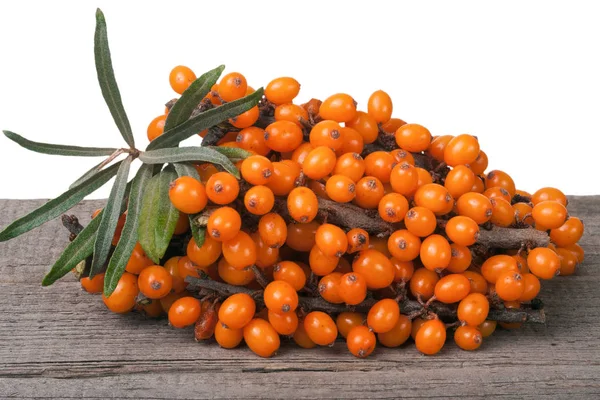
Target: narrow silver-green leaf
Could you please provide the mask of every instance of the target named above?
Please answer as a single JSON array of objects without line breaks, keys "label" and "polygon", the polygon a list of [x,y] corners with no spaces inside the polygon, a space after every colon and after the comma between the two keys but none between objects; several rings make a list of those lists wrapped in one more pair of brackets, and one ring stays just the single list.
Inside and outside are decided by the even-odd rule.
[{"label": "narrow silver-green leaf", "polygon": [[203,245],[205,240],[206,228],[202,227],[199,227],[194,224],[193,225],[192,216],[190,216],[190,225],[192,233],[192,240],[195,240],[197,246],[200,247]]},{"label": "narrow silver-green leaf", "polygon": [[238,178],[240,178],[239,170],[235,166],[226,156],[210,147],[179,147],[175,148],[168,148],[152,150],[140,153],[139,159],[146,164],[152,164],[175,163],[190,161],[201,162],[208,162],[219,165]]},{"label": "narrow silver-green leaf", "polygon": [[105,211],[101,211],[77,236],[66,248],[45,277],[42,282],[42,286],[49,286],[72,270],[78,263],[90,256],[93,252],[96,235],[102,215]]},{"label": "narrow silver-green leaf", "polygon": [[77,146],[54,144],[50,144],[32,141],[25,138],[11,131],[4,130],[3,132],[6,137],[22,147],[35,152],[52,155],[71,156],[91,157],[108,156],[114,153],[118,149],[114,148],[81,147]]},{"label": "narrow silver-green leaf", "polygon": [[128,156],[120,165],[112,188],[105,207],[98,230],[94,246],[94,253],[89,276],[93,277],[101,271],[108,257],[119,218],[121,214],[121,203],[123,202],[127,185],[130,167],[133,160],[132,156]]},{"label": "narrow silver-green leaf", "polygon": [[195,179],[200,181],[200,177],[197,170],[196,169],[192,164],[183,162],[179,162],[181,163],[174,163],[173,165],[179,177],[185,176],[189,176]]},{"label": "narrow silver-green leaf", "polygon": [[154,140],[148,145],[147,150],[159,149],[177,146],[182,141],[202,131],[236,116],[256,106],[261,99],[263,94],[263,87],[253,93],[245,97],[222,105],[203,112],[200,114],[166,131]]},{"label": "narrow silver-green leaf", "polygon": [[171,182],[175,180],[177,176],[175,172],[172,168],[167,167],[149,180],[143,196],[138,229],[139,241],[147,256],[157,264],[165,253],[174,232],[180,213],[172,204],[169,198],[169,187]]},{"label": "narrow silver-green leaf", "polygon": [[220,66],[207,72],[194,81],[183,93],[170,110],[164,125],[164,130],[166,131],[186,121],[192,114],[194,110],[208,93],[221,75],[225,67],[224,65],[220,65]]},{"label": "narrow silver-green leaf", "polygon": [[77,186],[86,180],[98,173],[105,162],[104,160],[96,165],[86,172],[80,177],[70,185],[69,189],[71,189],[76,186]]},{"label": "narrow silver-green leaf", "polygon": [[134,148],[135,144],[130,124],[122,103],[121,97],[114,73],[108,41],[106,22],[104,15],[100,9],[97,9],[96,16],[96,28],[94,40],[94,48],[96,68],[99,82],[104,99],[123,138],[130,147]]},{"label": "narrow silver-green leaf", "polygon": [[116,174],[121,162],[119,162],[98,173],[74,188],[70,189],[58,197],[48,202],[39,208],[15,221],[3,230],[0,234],[0,242],[8,240],[27,232],[60,215],[74,206],[89,194],[102,186]]},{"label": "narrow silver-green leaf", "polygon": [[237,162],[243,160],[252,155],[252,153],[246,150],[238,148],[232,147],[210,146],[206,146],[215,150],[229,158],[233,162]]},{"label": "narrow silver-green leaf", "polygon": [[118,282],[124,271],[135,246],[138,241],[138,229],[143,196],[146,186],[152,177],[152,170],[154,168],[150,165],[142,165],[133,180],[128,203],[126,220],[122,232],[121,237],[110,260],[105,274],[104,283],[104,293],[107,297],[111,295],[117,286]]}]

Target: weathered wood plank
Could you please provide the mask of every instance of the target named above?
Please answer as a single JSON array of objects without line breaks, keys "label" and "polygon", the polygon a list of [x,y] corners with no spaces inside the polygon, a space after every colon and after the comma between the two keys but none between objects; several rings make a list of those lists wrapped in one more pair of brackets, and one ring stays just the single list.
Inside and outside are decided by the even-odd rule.
[{"label": "weathered wood plank", "polygon": [[[68,241],[58,220],[12,241],[0,244],[0,391],[0,397],[61,398],[256,398],[406,398],[466,398],[494,395],[511,398],[592,398],[600,396],[600,293],[597,289],[600,284],[600,218],[594,214],[594,208],[600,205],[600,196],[570,198],[569,212],[584,219],[587,233],[582,241],[586,251],[586,260],[575,276],[544,282],[543,294],[548,318],[547,326],[528,326],[518,331],[499,331],[476,352],[462,352],[450,342],[439,355],[432,357],[421,356],[410,343],[398,349],[377,349],[373,357],[359,361],[348,353],[341,342],[330,348],[303,350],[285,343],[277,357],[267,360],[256,357],[246,348],[229,351],[210,345],[194,343],[190,330],[173,330],[163,321],[149,320],[137,315],[118,316],[107,311],[99,298],[82,292],[70,276],[47,289],[38,284]],[[0,200],[0,227],[43,202]],[[101,201],[82,202],[74,211],[86,224],[92,210],[102,205]]]}]

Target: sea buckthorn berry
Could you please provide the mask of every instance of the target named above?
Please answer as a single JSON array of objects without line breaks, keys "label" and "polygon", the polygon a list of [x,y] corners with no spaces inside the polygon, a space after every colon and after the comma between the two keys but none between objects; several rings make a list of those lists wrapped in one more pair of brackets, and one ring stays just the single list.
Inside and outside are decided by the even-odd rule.
[{"label": "sea buckthorn berry", "polygon": [[353,271],[363,276],[366,281],[368,289],[381,289],[390,285],[394,279],[394,267],[389,259],[385,255],[378,251],[369,249],[360,252],[354,260],[352,265]]},{"label": "sea buckthorn berry", "polygon": [[499,197],[490,198],[490,202],[492,206],[492,215],[490,220],[494,225],[502,227],[507,227],[513,224],[514,218],[514,211],[513,207],[510,203],[503,198]]},{"label": "sea buckthorn berry", "polygon": [[539,293],[541,288],[541,284],[538,278],[534,275],[530,273],[524,273],[520,276],[522,276],[522,280],[524,285],[524,289],[522,294],[517,300],[520,302],[527,302],[533,300]]},{"label": "sea buckthorn berry", "polygon": [[564,276],[568,276],[574,274],[577,267],[578,263],[577,255],[570,251],[566,249],[562,248],[557,248],[556,252],[559,257],[560,261],[559,275]]},{"label": "sea buckthorn berry", "polygon": [[532,216],[532,212],[533,208],[529,204],[520,202],[513,205],[514,219],[517,223],[525,224],[530,226],[534,224],[534,221]]},{"label": "sea buckthorn berry", "polygon": [[276,280],[269,283],[264,290],[264,301],[267,308],[272,311],[282,313],[293,311],[298,307],[298,296],[296,291],[288,282]]},{"label": "sea buckthorn berry", "polygon": [[[320,182],[320,181],[309,179],[307,183],[306,187],[313,191],[318,198],[322,198],[324,199],[331,200],[328,195],[326,190],[326,186],[325,184]],[[327,181],[329,177],[324,177],[323,180]]]},{"label": "sea buckthorn berry", "polygon": [[221,205],[229,204],[236,199],[239,193],[239,184],[236,178],[231,174],[227,172],[217,172],[208,179],[206,186],[206,192],[209,199],[214,203]]},{"label": "sea buckthorn berry", "polygon": [[529,269],[527,265],[527,261],[525,257],[524,257],[520,254],[516,254],[512,256],[512,257],[516,260],[519,272],[523,274],[529,272]]},{"label": "sea buckthorn berry", "polygon": [[344,142],[344,138],[340,126],[336,121],[329,120],[325,120],[318,123],[311,129],[309,137],[310,144],[315,147],[324,146],[329,148],[335,151],[341,148]]},{"label": "sea buckthorn berry", "polygon": [[456,330],[454,335],[454,339],[457,346],[464,350],[470,351],[478,349],[482,345],[483,337],[481,333],[476,327],[468,326],[459,326]]},{"label": "sea buckthorn berry", "polygon": [[449,265],[451,258],[451,247],[448,241],[442,235],[431,235],[423,240],[420,249],[420,258],[423,265],[428,269],[433,271],[437,270],[444,269]]},{"label": "sea buckthorn berry", "polygon": [[395,276],[394,277],[394,282],[402,282],[406,283],[410,280],[414,272],[414,265],[412,261],[401,261],[394,257],[390,259],[394,267]]},{"label": "sea buckthorn berry", "polygon": [[318,201],[316,196],[313,191],[305,187],[297,187],[290,192],[288,196],[287,203],[288,211],[291,217],[298,222],[303,223],[311,222],[316,216],[318,209]]},{"label": "sea buckthorn berry", "polygon": [[406,198],[402,195],[398,193],[390,193],[383,196],[379,203],[378,207],[378,211],[380,216],[383,220],[388,222],[393,223],[399,222],[403,220],[408,211],[408,202]]},{"label": "sea buckthorn berry", "polygon": [[476,160],[470,163],[469,166],[471,170],[472,170],[474,174],[479,175],[484,174],[484,173],[488,166],[488,158],[486,153],[482,150],[480,150],[479,154],[476,159]]},{"label": "sea buckthorn berry", "polygon": [[340,335],[344,338],[347,338],[348,334],[352,328],[363,325],[366,318],[363,314],[355,312],[342,312],[337,316],[336,321],[336,326]]},{"label": "sea buckthorn berry", "polygon": [[255,263],[259,268],[264,269],[273,266],[279,259],[279,248],[274,248],[270,247],[263,241],[258,232],[254,232],[251,236],[255,243],[257,251],[257,258]]},{"label": "sea buckthorn berry", "polygon": [[168,314],[169,311],[174,302],[181,298],[190,296],[190,293],[186,291],[182,291],[184,292],[178,293],[173,292],[162,298],[158,300],[164,312]]},{"label": "sea buckthorn berry", "polygon": [[230,265],[224,257],[218,262],[218,274],[221,279],[225,282],[231,285],[238,286],[244,286],[252,282],[255,278],[254,274],[251,268],[238,269]]},{"label": "sea buckthorn berry", "polygon": [[359,358],[364,358],[370,355],[375,349],[377,340],[375,334],[370,329],[365,326],[356,326],[351,329],[347,337],[347,346],[350,352],[355,356]]},{"label": "sea buckthorn berry", "polygon": [[485,187],[484,182],[482,177],[476,175],[473,187],[471,188],[471,192],[479,193],[483,193],[485,191]]},{"label": "sea buckthorn berry", "polygon": [[250,266],[255,263],[257,256],[256,246],[253,240],[246,232],[239,231],[234,238],[224,241],[222,248],[223,256],[232,267],[239,269],[243,269]]},{"label": "sea buckthorn berry", "polygon": [[575,255],[576,255],[578,262],[581,263],[583,262],[585,257],[585,253],[583,249],[580,245],[576,244],[571,245],[567,246],[564,248],[570,251]]},{"label": "sea buckthorn berry", "polygon": [[327,194],[331,200],[341,203],[345,203],[353,200],[355,196],[355,183],[349,177],[342,175],[333,175],[327,180],[326,185],[326,190]]},{"label": "sea buckthorn berry", "polygon": [[466,193],[470,191],[473,186],[475,182],[475,176],[471,170],[467,167],[463,165],[457,165],[448,173],[445,179],[444,185],[448,190],[448,191],[453,197],[457,198]]},{"label": "sea buckthorn berry", "polygon": [[203,210],[207,206],[208,199],[204,185],[200,181],[188,176],[183,176],[178,178],[169,185],[169,197],[174,207],[183,213],[190,214],[194,214]]},{"label": "sea buckthorn berry", "polygon": [[584,226],[582,221],[578,218],[574,217],[570,217],[564,224],[557,228],[552,229],[550,233],[550,238],[556,245],[561,247],[565,247],[576,244],[581,238],[583,234],[584,230]]},{"label": "sea buckthorn berry", "polygon": [[295,123],[288,121],[276,121],[266,127],[264,137],[266,145],[272,150],[280,152],[289,152],[294,150],[302,143],[303,137],[301,128]]},{"label": "sea buckthorn berry", "polygon": [[512,199],[512,197],[509,192],[505,189],[501,187],[493,187],[486,189],[482,194],[490,199],[495,198],[501,198],[505,200],[510,203]]},{"label": "sea buckthorn berry", "polygon": [[245,96],[247,91],[247,82],[245,77],[241,74],[237,72],[232,72],[223,76],[218,86],[218,92],[219,96],[223,101],[230,102],[236,100]]},{"label": "sea buckthorn berry", "polygon": [[363,159],[359,153],[347,153],[340,156],[337,160],[336,165],[332,173],[346,176],[353,180],[354,182],[358,182],[362,177],[365,171],[365,163]]},{"label": "sea buckthorn berry", "polygon": [[474,220],[478,224],[482,224],[490,220],[493,213],[493,209],[490,200],[482,194],[470,192],[461,196],[456,203],[458,214],[464,216],[469,217]]},{"label": "sea buckthorn berry", "polygon": [[559,203],[566,207],[568,203],[567,197],[563,192],[558,189],[550,187],[546,187],[541,189],[540,189],[534,193],[531,197],[531,202],[535,205],[543,201],[554,201]]},{"label": "sea buckthorn berry", "polygon": [[479,234],[479,226],[473,219],[463,216],[456,216],[447,221],[445,229],[447,235],[453,242],[463,246],[469,246],[473,244],[477,241]]},{"label": "sea buckthorn berry", "polygon": [[274,280],[280,280],[288,282],[296,291],[303,289],[306,283],[307,276],[304,271],[297,263],[290,261],[281,261],[274,266],[273,275]]},{"label": "sea buckthorn berry", "polygon": [[304,142],[297,148],[293,151],[290,159],[295,162],[299,164],[297,165],[302,165],[306,157],[314,148],[310,143],[306,142]]},{"label": "sea buckthorn berry", "polygon": [[377,139],[379,133],[379,129],[376,121],[373,117],[366,113],[361,111],[357,111],[354,119],[345,123],[346,126],[355,130],[362,136],[363,142],[367,144],[372,143]]},{"label": "sea buckthorn berry", "polygon": [[[342,257],[341,259],[340,257],[338,264],[335,269],[334,272],[339,272],[343,274],[347,273],[352,272],[352,267],[350,263],[347,259]],[[310,268],[308,271],[310,272]]]},{"label": "sea buckthorn berry", "polygon": [[442,215],[451,211],[455,201],[446,188],[438,184],[433,183],[431,184],[426,184],[418,188],[414,196],[414,201],[417,206],[424,207],[432,211],[437,215]]},{"label": "sea buckthorn berry", "polygon": [[415,162],[413,155],[409,152],[405,150],[401,149],[395,149],[390,152],[390,153],[394,158],[397,163],[401,163],[406,162],[414,166]]},{"label": "sea buckthorn berry", "polygon": [[241,228],[241,218],[238,212],[234,209],[230,207],[220,207],[213,212],[208,219],[207,228],[207,232],[214,240],[222,242],[232,239],[237,235]]},{"label": "sea buckthorn berry", "polygon": [[255,318],[248,323],[243,329],[243,334],[244,340],[248,346],[253,352],[261,357],[268,358],[274,355],[280,346],[280,339],[278,333],[269,322],[259,318]]},{"label": "sea buckthorn berry", "polygon": [[396,142],[399,147],[410,152],[419,152],[427,150],[431,142],[432,136],[428,129],[418,124],[406,124],[398,128],[398,129],[395,133]]},{"label": "sea buckthorn berry", "polygon": [[126,271],[130,273],[138,275],[145,268],[154,264],[153,261],[148,258],[139,242],[137,242],[128,261],[126,265]]},{"label": "sea buckthorn berry", "polygon": [[524,291],[525,287],[524,282],[522,276],[519,272],[511,271],[505,271],[499,275],[497,280],[495,284],[495,290],[499,298],[505,301],[514,301],[519,299],[522,295]]},{"label": "sea buckthorn berry", "polygon": [[433,183],[433,178],[431,174],[426,170],[422,168],[418,167],[416,167],[418,178],[417,188],[423,186],[423,185]]},{"label": "sea buckthorn berry", "polygon": [[144,315],[149,318],[158,318],[164,313],[160,300],[151,300],[145,304],[137,304],[135,309],[139,311]]},{"label": "sea buckthorn berry", "polygon": [[281,77],[272,80],[265,88],[265,97],[271,102],[277,105],[287,103],[291,103],[298,94],[300,90],[300,83],[292,77]]},{"label": "sea buckthorn berry", "polygon": [[377,90],[370,95],[368,102],[368,114],[378,123],[384,124],[390,121],[393,110],[393,105],[392,101],[390,97],[385,91],[381,90]]},{"label": "sea buckthorn berry", "polygon": [[[193,263],[187,256],[182,256],[177,261],[177,270],[172,273],[170,269],[167,269],[173,277],[173,291],[178,292],[176,288],[177,284],[177,280],[180,279],[185,282],[185,278],[189,276],[196,278],[200,278],[200,271],[207,273],[208,269],[207,267],[202,268]],[[187,287],[187,283],[185,283],[184,287]],[[167,266],[164,267],[167,268]]]},{"label": "sea buckthorn berry", "polygon": [[201,303],[202,305],[202,310],[200,318],[195,322],[194,327],[194,334],[196,341],[207,340],[213,337],[216,326],[218,322],[218,310],[220,306],[218,302],[209,301],[205,301]]},{"label": "sea buckthorn berry", "polygon": [[195,165],[195,168],[199,175],[200,179],[200,180],[203,184],[207,183],[209,178],[216,173],[219,172],[213,164],[209,163],[205,163],[203,164]]},{"label": "sea buckthorn berry", "polygon": [[302,121],[308,121],[309,119],[308,112],[303,108],[301,106],[290,103],[285,103],[287,104],[282,104],[276,107],[274,115],[276,121],[288,121],[296,123],[299,127],[303,128]]},{"label": "sea buckthorn berry", "polygon": [[486,176],[485,181],[485,185],[487,189],[494,187],[499,187],[504,189],[509,192],[511,198],[515,193],[516,189],[515,184],[512,178],[506,173],[502,171],[498,170],[494,170],[489,172]]},{"label": "sea buckthorn berry", "polygon": [[229,123],[235,127],[241,129],[249,127],[253,125],[259,118],[260,114],[258,106],[254,106],[254,107],[235,117],[229,119]]},{"label": "sea buckthorn berry", "polygon": [[[281,162],[273,162],[273,175],[266,186],[270,188],[276,196],[284,196],[289,194],[292,189],[296,186],[296,180],[299,176],[301,172],[300,166],[291,160],[285,160]],[[285,161],[290,161],[289,163]]]},{"label": "sea buckthorn berry", "polygon": [[217,261],[221,254],[222,250],[222,243],[213,239],[210,235],[206,237],[202,246],[198,247],[195,240],[190,240],[187,247],[187,256],[196,264],[201,267],[207,267]]},{"label": "sea buckthorn berry", "polygon": [[341,257],[346,252],[348,245],[348,241],[345,232],[340,228],[334,225],[325,223],[320,226],[317,230],[315,237],[316,244],[325,255]]},{"label": "sea buckthorn berry", "polygon": [[169,309],[168,314],[169,323],[176,328],[183,328],[192,325],[200,318],[202,311],[201,302],[193,297],[187,296],[175,301]]},{"label": "sea buckthorn berry", "polygon": [[179,65],[172,69],[169,76],[169,83],[172,88],[176,93],[181,94],[190,86],[192,82],[196,80],[196,76],[193,71],[189,67]]},{"label": "sea buckthorn berry", "polygon": [[416,336],[419,330],[425,322],[429,320],[418,317],[412,321],[411,329],[411,333],[410,334],[414,341],[416,338]]},{"label": "sea buckthorn berry", "polygon": [[377,333],[382,333],[390,331],[397,324],[400,314],[400,308],[397,302],[392,299],[382,299],[376,303],[371,307],[367,316],[367,326]]},{"label": "sea buckthorn berry", "polygon": [[304,320],[300,321],[298,326],[292,337],[295,343],[302,348],[309,349],[313,348],[318,345],[312,341],[308,335],[304,326]]},{"label": "sea buckthorn berry", "polygon": [[257,185],[249,189],[246,193],[244,197],[244,203],[247,210],[251,213],[257,215],[262,215],[266,214],[271,211],[274,205],[275,199],[272,190],[265,186],[261,185]]},{"label": "sea buckthorn berry", "polygon": [[420,237],[426,237],[433,233],[437,226],[437,222],[435,214],[430,210],[424,207],[417,206],[410,209],[406,214],[404,221],[406,227],[410,233]]},{"label": "sea buckthorn berry", "polygon": [[481,334],[483,338],[485,338],[491,336],[495,330],[497,325],[497,321],[486,320],[481,324],[477,327]]},{"label": "sea buckthorn berry", "polygon": [[368,175],[373,176],[377,178],[384,183],[388,183],[390,180],[390,175],[393,167],[397,163],[393,155],[388,152],[382,151],[376,151],[366,156],[365,160],[365,174]]},{"label": "sea buckthorn berry", "polygon": [[303,325],[310,339],[315,343],[322,346],[327,346],[333,343],[337,337],[338,332],[336,324],[328,314],[320,311],[314,311],[306,315]]},{"label": "sea buckthorn berry", "polygon": [[243,329],[233,329],[224,324],[220,321],[218,321],[215,327],[214,336],[217,343],[223,348],[227,349],[231,349],[236,347],[240,344],[243,339]]},{"label": "sea buckthorn berry", "polygon": [[241,170],[242,177],[248,182],[254,185],[264,185],[269,182],[270,179],[273,174],[273,166],[270,160],[263,156],[257,155],[253,155],[243,160]]},{"label": "sea buckthorn berry", "polygon": [[348,127],[342,127],[341,131],[344,142],[340,148],[336,150],[336,155],[339,157],[344,154],[349,153],[362,153],[364,148],[364,140],[360,133],[356,130],[352,128]]},{"label": "sea buckthorn berry", "polygon": [[265,131],[258,127],[248,127],[241,130],[236,137],[236,142],[240,148],[253,152],[259,155],[265,156],[269,153],[270,149],[266,144],[264,137]]},{"label": "sea buckthorn berry", "polygon": [[384,188],[382,182],[376,178],[371,176],[365,176],[356,183],[356,195],[354,201],[359,207],[370,209],[377,208],[380,201],[384,194]]},{"label": "sea buckthorn berry", "polygon": [[370,237],[368,249],[375,250],[380,252],[389,258],[393,256],[392,255],[389,250],[388,247],[388,238],[382,237],[372,236],[374,237]]},{"label": "sea buckthorn berry", "polygon": [[175,256],[166,261],[164,267],[172,277],[172,291],[176,293],[180,293],[184,291],[188,284],[184,281],[184,278],[180,275],[179,270],[178,263],[181,257]]},{"label": "sea buckthorn berry", "polygon": [[266,245],[273,248],[280,248],[286,241],[288,233],[288,228],[283,218],[279,214],[273,213],[268,213],[261,217],[258,226],[259,233],[261,238]]},{"label": "sea buckthorn berry", "polygon": [[454,166],[462,164],[471,164],[476,160],[480,151],[479,141],[474,136],[466,134],[462,134],[457,136],[456,136],[449,141],[444,150],[444,161],[450,166]]},{"label": "sea buckthorn berry", "polygon": [[421,245],[421,239],[407,230],[397,230],[388,238],[387,245],[388,250],[392,256],[396,258],[400,261],[411,261],[419,256]]},{"label": "sea buckthorn berry", "polygon": [[475,293],[486,294],[488,291],[488,282],[480,273],[468,270],[461,274],[469,279],[471,287],[470,293]]},{"label": "sea buckthorn berry", "polygon": [[367,292],[367,283],[365,278],[361,274],[353,272],[349,272],[340,277],[338,289],[338,293],[342,301],[343,302],[349,305],[356,305],[362,302],[366,298]]},{"label": "sea buckthorn berry", "polygon": [[460,274],[449,274],[440,279],[435,286],[434,290],[434,294],[438,301],[443,303],[450,304],[458,302],[465,298],[470,293],[470,283],[467,277]]},{"label": "sea buckthorn berry", "polygon": [[277,332],[278,334],[283,335],[292,335],[296,330],[299,324],[299,320],[297,315],[295,311],[291,311],[287,313],[276,313],[269,310],[268,313],[268,320],[269,322]]},{"label": "sea buckthorn berry", "polygon": [[105,273],[100,273],[92,278],[84,277],[80,279],[80,283],[83,289],[90,293],[100,293],[103,291],[104,283],[104,279]]},{"label": "sea buckthorn berry", "polygon": [[173,234],[176,235],[181,235],[188,232],[190,227],[189,222],[189,218],[187,214],[183,213],[180,212],[179,217],[174,230]]},{"label": "sea buckthorn berry", "polygon": [[538,224],[548,229],[555,229],[560,227],[564,224],[568,214],[565,206],[555,201],[543,201],[534,205],[532,212],[532,216],[537,226]]},{"label": "sea buckthorn berry", "polygon": [[164,267],[157,265],[147,267],[143,270],[138,277],[138,285],[141,293],[151,299],[159,299],[167,295],[172,290],[172,277]]},{"label": "sea buckthorn berry", "polygon": [[404,343],[409,338],[411,334],[412,322],[408,317],[404,315],[400,315],[397,322],[392,329],[387,332],[378,333],[377,338],[383,346],[391,348],[398,347]]},{"label": "sea buckthorn berry", "polygon": [[431,355],[438,353],[442,348],[446,340],[446,329],[444,323],[437,319],[433,319],[426,322],[420,327],[416,335],[415,342],[417,348],[422,354]]},{"label": "sea buckthorn berry", "polygon": [[359,228],[354,228],[346,233],[348,242],[348,246],[347,253],[351,254],[359,251],[364,250],[369,248],[369,236],[368,232],[363,229]]},{"label": "sea buckthorn berry", "polygon": [[423,300],[427,300],[433,296],[436,284],[439,280],[438,274],[433,271],[429,270],[425,268],[420,268],[415,270],[411,279],[409,282],[410,286],[410,290],[414,297],[418,297],[420,296]]},{"label": "sea buckthorn berry", "polygon": [[228,327],[232,329],[241,329],[252,320],[256,310],[256,305],[254,300],[248,294],[242,293],[238,293],[230,296],[223,302],[218,312],[219,320]]},{"label": "sea buckthorn berry", "polygon": [[529,252],[527,259],[527,263],[531,273],[535,274],[538,278],[547,280],[553,278],[559,270],[560,266],[560,260],[557,254],[553,250],[546,248],[535,248]]},{"label": "sea buckthorn berry", "polygon": [[451,259],[449,264],[446,270],[453,273],[461,273],[466,271],[471,264],[472,259],[472,255],[468,247],[459,245],[455,243],[451,243]]},{"label": "sea buckthorn berry", "polygon": [[319,276],[323,276],[333,272],[336,268],[340,259],[339,257],[335,256],[328,256],[323,253],[319,247],[315,244],[310,251],[309,256],[309,263],[311,270],[315,275]]},{"label": "sea buckthorn berry", "polygon": [[147,128],[147,137],[149,141],[153,141],[155,139],[163,133],[166,119],[166,115],[160,115],[151,121]]},{"label": "sea buckthorn berry", "polygon": [[321,179],[328,175],[334,170],[336,163],[336,157],[334,152],[331,148],[324,146],[320,146],[314,148],[306,157],[302,165],[303,172],[308,177],[315,180]]},{"label": "sea buckthorn berry", "polygon": [[406,196],[411,195],[418,189],[418,172],[414,166],[406,162],[401,162],[394,166],[391,172],[389,181],[394,191],[395,192]]},{"label": "sea buckthorn berry", "polygon": [[404,120],[397,118],[391,118],[386,122],[381,124],[381,130],[385,133],[389,135],[391,137],[393,137],[398,128],[406,124],[407,124]]},{"label": "sea buckthorn berry", "polygon": [[341,281],[342,274],[338,272],[333,272],[321,278],[318,285],[318,289],[319,293],[323,299],[330,303],[339,304],[344,302],[342,298],[339,293],[340,279]]},{"label": "sea buckthorn berry", "polygon": [[321,105],[319,110],[319,114],[323,119],[332,120],[339,122],[348,122],[353,120],[356,115],[356,103],[352,97],[347,94],[339,93],[326,98]]},{"label": "sea buckthorn berry", "polygon": [[511,271],[515,272],[519,272],[518,266],[516,261],[513,257],[506,255],[496,255],[489,258],[482,264],[481,269],[481,273],[486,280],[490,283],[495,284],[499,276],[504,272]]},{"label": "sea buckthorn berry", "polygon": [[453,137],[452,135],[443,135],[432,138],[431,142],[426,152],[436,160],[440,162],[444,162],[444,152],[447,145]]},{"label": "sea buckthorn berry", "polygon": [[487,318],[489,311],[489,301],[486,296],[480,293],[471,293],[462,299],[459,304],[457,310],[457,316],[459,320],[471,326],[477,326],[483,323]]},{"label": "sea buckthorn berry", "polygon": [[227,133],[226,134],[226,135],[217,142],[217,145],[222,146],[226,146],[224,145],[235,147],[237,146],[237,141],[236,143],[238,133],[235,131],[231,131]]},{"label": "sea buckthorn berry", "polygon": [[317,221],[314,221],[309,223],[303,224],[290,223],[287,227],[287,235],[286,244],[295,251],[308,252],[315,246],[315,237],[316,231],[320,225]]}]

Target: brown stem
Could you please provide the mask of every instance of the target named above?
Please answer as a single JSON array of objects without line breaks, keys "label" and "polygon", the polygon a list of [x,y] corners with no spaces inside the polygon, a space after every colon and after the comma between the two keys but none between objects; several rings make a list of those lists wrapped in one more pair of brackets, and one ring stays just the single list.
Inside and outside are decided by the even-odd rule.
[{"label": "brown stem", "polygon": [[538,247],[547,247],[549,243],[549,235],[545,232],[537,230],[533,228],[518,229],[510,228],[494,227],[490,230],[480,230],[477,242],[489,248],[510,249],[519,249],[523,247],[535,248]]},{"label": "brown stem", "polygon": [[384,221],[379,217],[377,210],[367,210],[349,203],[337,203],[328,199],[318,198],[319,209],[318,214],[320,218],[326,218],[328,222],[343,227],[350,229],[355,228],[361,228],[372,234],[379,236],[388,236],[393,233],[395,229],[392,224]]},{"label": "brown stem", "polygon": [[253,265],[249,268],[251,268],[254,274],[256,280],[261,287],[264,288],[269,284],[269,281],[260,268],[255,265]]}]

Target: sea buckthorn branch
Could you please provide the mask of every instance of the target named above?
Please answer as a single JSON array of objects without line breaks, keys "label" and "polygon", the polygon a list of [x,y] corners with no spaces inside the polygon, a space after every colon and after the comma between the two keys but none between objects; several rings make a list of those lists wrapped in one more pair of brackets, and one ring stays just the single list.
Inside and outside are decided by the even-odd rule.
[{"label": "sea buckthorn branch", "polygon": [[[215,292],[223,296],[228,296],[239,293],[244,293],[250,295],[258,301],[262,302],[262,291],[253,290],[240,286],[235,286],[208,279],[196,278],[189,276],[184,280],[188,283],[187,291],[198,292],[202,290]],[[371,298],[355,306],[349,306],[342,304],[332,304],[320,297],[299,296],[299,306],[307,312],[316,310],[331,313],[338,313],[352,311],[367,313],[378,300]],[[545,324],[545,314],[543,309],[523,308],[519,309],[490,309],[487,319],[499,322],[515,323],[522,322]],[[406,315],[417,315],[421,312],[429,311],[435,313],[439,318],[449,322],[457,321],[456,308],[436,301],[430,303],[426,310],[419,302],[404,298],[399,303],[402,313]]]}]

